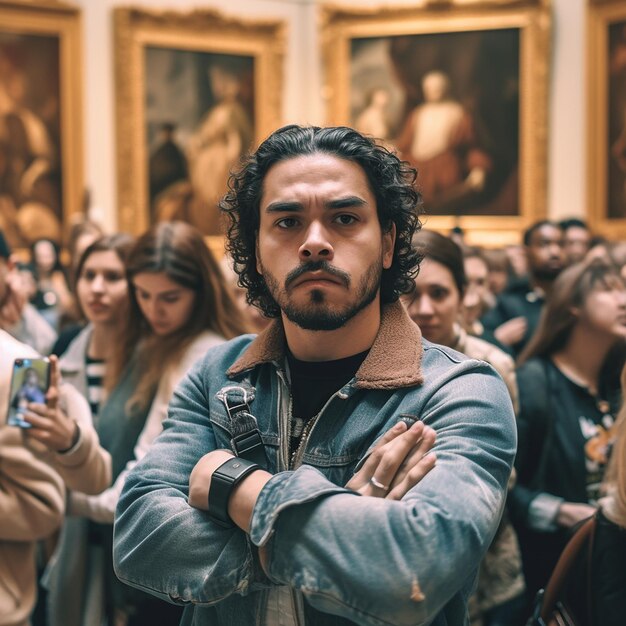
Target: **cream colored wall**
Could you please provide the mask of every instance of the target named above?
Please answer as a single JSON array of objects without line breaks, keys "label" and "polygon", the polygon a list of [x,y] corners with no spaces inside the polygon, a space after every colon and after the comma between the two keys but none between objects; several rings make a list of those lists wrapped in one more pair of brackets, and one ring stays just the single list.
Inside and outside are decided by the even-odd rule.
[{"label": "cream colored wall", "polygon": [[[108,230],[116,229],[115,133],[114,110],[115,87],[113,72],[112,9],[116,6],[139,6],[185,10],[196,7],[213,7],[233,16],[277,18],[285,20],[288,26],[288,46],[284,76],[283,113],[285,122],[324,123],[324,109],[320,94],[322,82],[317,34],[317,0],[208,0],[201,2],[186,0],[74,0],[82,7],[84,26],[84,80],[86,183],[92,193],[93,217],[103,223]],[[554,0],[554,43],[549,111],[549,143],[548,208],[550,217],[584,216],[586,191],[585,179],[584,32],[584,0]],[[410,0],[396,0],[389,2],[378,0],[340,0],[343,5],[383,5],[416,4]]]}]

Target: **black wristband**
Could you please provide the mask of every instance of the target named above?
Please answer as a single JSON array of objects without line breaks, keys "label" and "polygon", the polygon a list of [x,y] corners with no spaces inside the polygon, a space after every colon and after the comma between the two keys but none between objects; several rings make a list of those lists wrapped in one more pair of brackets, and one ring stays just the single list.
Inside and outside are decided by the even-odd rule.
[{"label": "black wristband", "polygon": [[212,474],[208,500],[208,511],[211,518],[219,525],[225,527],[231,527],[233,523],[228,513],[228,505],[230,496],[235,486],[241,482],[244,478],[257,469],[261,469],[259,465],[251,461],[238,457],[233,457],[222,464]]}]

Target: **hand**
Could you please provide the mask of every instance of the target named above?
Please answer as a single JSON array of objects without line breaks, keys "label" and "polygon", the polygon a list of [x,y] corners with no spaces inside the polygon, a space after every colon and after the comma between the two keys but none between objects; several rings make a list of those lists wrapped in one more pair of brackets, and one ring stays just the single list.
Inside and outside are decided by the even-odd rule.
[{"label": "hand", "polygon": [[515,344],[522,340],[527,330],[527,320],[523,317],[516,317],[509,320],[496,328],[494,332],[495,338],[502,344],[506,346],[510,346]]},{"label": "hand", "polygon": [[46,396],[46,404],[29,403],[23,419],[33,426],[24,431],[26,436],[38,441],[54,452],[66,451],[72,448],[78,440],[80,431],[77,423],[69,417],[58,407],[59,389],[61,382],[61,377],[57,357],[53,355],[50,359],[50,384]]},{"label": "hand", "polygon": [[217,449],[206,454],[197,462],[191,473],[189,480],[189,496],[188,501],[189,505],[195,508],[203,510],[208,510],[208,498],[212,474],[218,467],[234,456],[229,450],[221,449]]},{"label": "hand", "polygon": [[[364,495],[395,500],[399,500],[427,474],[435,465],[436,457],[432,450],[436,437],[435,431],[418,420],[408,429],[406,422],[399,422],[381,438],[362,467],[345,486]],[[383,486],[377,486],[376,482]]]},{"label": "hand", "polygon": [[596,511],[596,508],[590,505],[582,503],[563,502],[561,505],[557,514],[556,523],[560,526],[567,528],[569,528],[593,515]]}]

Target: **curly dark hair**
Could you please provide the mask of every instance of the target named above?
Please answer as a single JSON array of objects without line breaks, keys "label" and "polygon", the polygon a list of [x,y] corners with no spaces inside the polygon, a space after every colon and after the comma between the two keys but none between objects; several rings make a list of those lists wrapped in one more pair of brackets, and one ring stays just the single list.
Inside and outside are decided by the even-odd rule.
[{"label": "curly dark hair", "polygon": [[270,294],[263,277],[256,269],[256,242],[260,220],[260,205],[264,179],[271,167],[282,161],[301,156],[322,153],[357,163],[364,171],[376,200],[378,217],[382,228],[386,233],[395,223],[396,237],[393,260],[390,268],[382,271],[381,286],[381,302],[388,303],[396,301],[399,296],[412,290],[419,265],[420,257],[411,244],[414,233],[422,227],[418,216],[422,199],[415,187],[416,171],[390,151],[373,140],[348,127],[322,127],[289,125],[275,131],[246,160],[241,170],[230,175],[228,192],[220,202],[220,208],[228,218],[226,249],[232,257],[235,270],[239,276],[239,285],[247,290],[247,303],[258,306],[266,317],[279,317],[280,309]]}]

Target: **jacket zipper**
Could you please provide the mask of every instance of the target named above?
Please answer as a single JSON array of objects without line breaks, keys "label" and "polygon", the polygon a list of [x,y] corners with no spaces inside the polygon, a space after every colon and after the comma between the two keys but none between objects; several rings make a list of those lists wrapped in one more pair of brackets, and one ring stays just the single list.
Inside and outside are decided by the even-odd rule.
[{"label": "jacket zipper", "polygon": [[[290,445],[292,430],[292,418],[293,402],[289,388],[283,371],[277,368],[277,372],[279,377],[279,403],[280,411],[279,422],[281,434],[280,451],[280,458],[281,460],[279,470],[282,471],[290,469]],[[289,587],[295,626],[305,626],[304,616],[298,596],[300,593]],[[288,397],[288,401],[285,401],[285,392],[289,390]],[[280,416],[286,416],[281,420]]]}]

